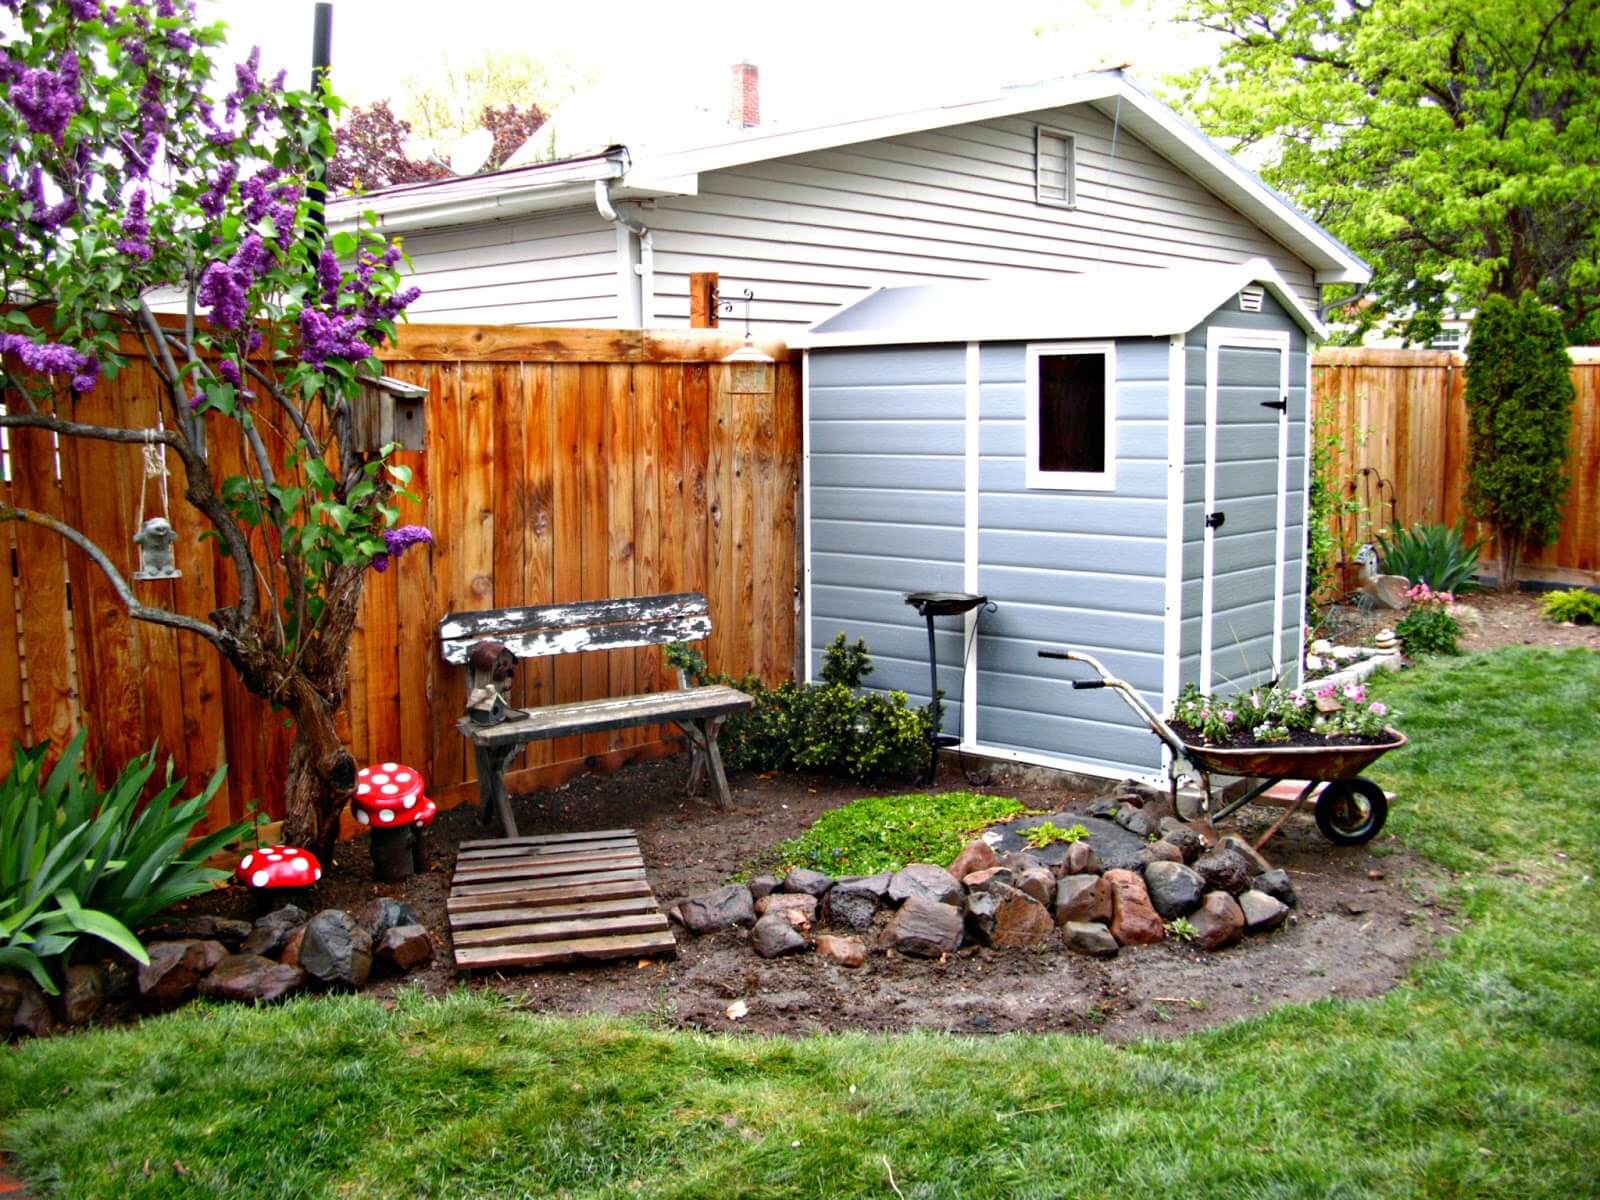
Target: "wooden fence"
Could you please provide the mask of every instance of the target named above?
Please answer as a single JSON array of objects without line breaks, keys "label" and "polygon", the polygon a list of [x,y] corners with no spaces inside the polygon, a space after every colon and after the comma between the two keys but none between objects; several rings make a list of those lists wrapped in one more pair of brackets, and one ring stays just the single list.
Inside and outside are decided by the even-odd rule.
[{"label": "wooden fence", "polygon": [[[1314,393],[1318,414],[1330,414],[1344,448],[1336,463],[1335,477],[1348,482],[1365,466],[1392,483],[1397,523],[1405,527],[1419,521],[1474,524],[1465,505],[1468,451],[1464,356],[1446,351],[1329,348],[1314,357]],[[1571,583],[1600,583],[1600,353],[1588,348],[1574,351],[1571,372],[1577,392],[1568,471],[1572,478],[1557,543],[1527,557],[1525,576]],[[1369,540],[1371,523],[1365,515],[1346,519],[1345,537],[1356,542]],[[1486,544],[1482,559],[1491,566],[1495,550]],[[1388,519],[1387,507],[1376,523],[1381,527]]]},{"label": "wooden fence", "polygon": [[[418,503],[402,502],[402,521],[428,525],[437,542],[409,551],[385,572],[371,572],[353,647],[345,734],[359,762],[401,759],[423,770],[435,799],[448,806],[475,794],[472,760],[454,727],[464,703],[464,673],[441,662],[434,626],[447,611],[678,591],[705,591],[716,628],[706,650],[715,667],[777,681],[790,676],[795,646],[795,518],[801,443],[798,361],[780,346],[763,347],[777,358],[766,393],[734,393],[731,367],[719,363],[739,342],[725,333],[644,334],[634,331],[409,326],[384,356],[389,373],[428,387],[427,451],[398,457],[413,468]],[[213,805],[212,822],[241,818],[253,805],[278,816],[289,735],[282,716],[246,692],[212,648],[198,637],[130,620],[105,580],[84,555],[48,531],[0,523],[0,547],[13,569],[0,571],[0,727],[25,740],[63,743],[87,720],[102,775],[158,739],[184,775],[201,780],[225,760],[229,781]],[[139,449],[87,441],[16,429],[11,434],[0,498],[52,513],[85,531],[131,574],[141,472]],[[522,663],[520,702],[537,704],[676,686],[653,647]],[[197,536],[203,526],[181,498],[181,472],[171,490],[181,579],[135,584],[143,601],[202,615],[230,597],[231,569]],[[635,729],[531,745],[510,780],[515,788],[549,786],[587,767],[652,757],[675,747],[662,731]],[[138,359],[115,379],[72,402],[75,419],[146,427],[155,421],[156,379]],[[238,469],[240,458],[213,417],[212,456],[219,476]]]}]

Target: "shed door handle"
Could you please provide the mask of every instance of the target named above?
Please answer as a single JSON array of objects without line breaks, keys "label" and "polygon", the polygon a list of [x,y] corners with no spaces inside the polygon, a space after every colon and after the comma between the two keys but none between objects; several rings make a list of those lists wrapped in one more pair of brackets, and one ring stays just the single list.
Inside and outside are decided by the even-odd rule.
[{"label": "shed door handle", "polygon": [[1206,528],[1219,529],[1225,524],[1225,513],[1221,511],[1208,513],[1205,519]]},{"label": "shed door handle", "polygon": [[1266,408],[1275,409],[1281,412],[1286,412],[1288,402],[1286,397],[1273,401],[1264,401],[1260,402],[1261,406]]}]

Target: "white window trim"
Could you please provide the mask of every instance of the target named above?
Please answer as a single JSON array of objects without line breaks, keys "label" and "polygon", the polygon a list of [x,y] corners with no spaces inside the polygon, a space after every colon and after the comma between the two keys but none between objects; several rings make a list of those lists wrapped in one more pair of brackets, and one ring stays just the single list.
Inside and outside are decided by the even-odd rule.
[{"label": "white window trim", "polygon": [[[1025,447],[1026,487],[1030,489],[1070,491],[1114,491],[1116,486],[1116,350],[1114,340],[1030,343],[1026,348],[1024,397],[1026,424]],[[1039,361],[1042,356],[1097,354],[1103,355],[1105,368],[1105,419],[1104,470],[1097,472],[1049,471],[1040,469]]]},{"label": "white window trim", "polygon": [[[1034,128],[1034,166],[1036,203],[1053,207],[1076,208],[1076,154],[1075,135],[1065,130],[1037,124]],[[1040,146],[1041,134],[1061,138],[1066,148],[1065,158],[1066,199],[1044,195],[1040,181]]]}]

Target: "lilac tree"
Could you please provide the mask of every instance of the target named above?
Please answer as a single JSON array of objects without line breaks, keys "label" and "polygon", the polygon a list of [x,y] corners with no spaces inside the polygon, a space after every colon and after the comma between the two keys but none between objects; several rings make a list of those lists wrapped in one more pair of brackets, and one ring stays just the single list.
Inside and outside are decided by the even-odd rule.
[{"label": "lilac tree", "polygon": [[[286,838],[327,851],[355,781],[355,766],[333,723],[346,692],[348,650],[366,572],[427,533],[399,527],[395,496],[410,480],[387,448],[366,452],[353,443],[351,406],[362,379],[379,371],[373,352],[417,293],[400,279],[400,251],[369,227],[322,236],[320,195],[309,185],[334,146],[324,106],[339,108],[334,97],[286,89],[283,74],[263,78],[256,53],[215,82],[212,50],[222,43],[222,26],[197,23],[193,5],[167,0],[0,0],[0,267],[6,307],[0,317],[1,426],[133,445],[155,443],[182,462],[184,493],[237,579],[237,600],[201,615],[146,605],[103,547],[52,515],[7,505],[0,518],[50,528],[103,571],[134,618],[186,631],[210,641],[250,690],[288,713],[295,725],[285,796]],[[161,427],[150,431],[74,420],[75,400],[127,365],[119,346],[140,343],[160,382]],[[242,448],[245,473],[219,478],[214,450],[226,437]]]}]

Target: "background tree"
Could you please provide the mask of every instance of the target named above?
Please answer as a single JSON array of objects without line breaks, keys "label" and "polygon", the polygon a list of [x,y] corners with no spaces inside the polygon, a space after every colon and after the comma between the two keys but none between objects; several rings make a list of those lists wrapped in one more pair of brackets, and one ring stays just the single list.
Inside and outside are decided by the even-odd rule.
[{"label": "background tree", "polygon": [[1486,295],[1530,292],[1559,311],[1567,338],[1577,342],[1600,334],[1600,0],[1188,0],[1184,17],[1225,37],[1219,62],[1183,80],[1194,114],[1207,131],[1263,154],[1263,174],[1373,264],[1377,310],[1351,315],[1368,325],[1387,313],[1413,342],[1432,338],[1443,310],[1471,310]]},{"label": "background tree", "polygon": [[[321,205],[306,184],[333,141],[317,97],[261,77],[257,53],[213,88],[210,49],[222,43],[222,26],[197,26],[188,8],[169,0],[124,0],[113,9],[95,0],[4,0],[0,87],[0,265],[5,305],[0,326],[0,428],[46,430],[60,437],[156,445],[179,461],[185,501],[199,513],[233,577],[233,601],[202,615],[147,605],[104,547],[52,515],[5,505],[0,517],[55,531],[104,573],[133,618],[185,631],[211,643],[250,690],[288,713],[295,727],[286,780],[286,838],[327,851],[354,784],[355,767],[333,724],[346,692],[349,645],[367,570],[428,534],[413,527],[395,529],[394,489],[409,480],[406,470],[351,444],[350,402],[361,374],[378,370],[373,351],[417,293],[398,277],[399,251],[369,228],[321,237]],[[128,428],[76,420],[77,399],[127,364],[123,342],[141,345],[160,383],[158,428]],[[241,451],[245,473],[218,479],[212,451],[224,443]],[[149,301],[153,293],[179,297],[180,316],[159,319]]]},{"label": "background tree", "polygon": [[337,192],[368,191],[395,185],[449,177],[450,171],[437,163],[415,160],[407,154],[405,145],[413,127],[393,113],[387,100],[381,100],[367,106],[354,106],[336,131],[336,150],[327,167],[327,183]]},{"label": "background tree", "polygon": [[563,60],[542,61],[524,52],[484,52],[470,59],[442,57],[404,81],[397,109],[421,137],[443,146],[480,127],[489,127],[484,110],[514,107],[525,113],[536,112],[551,108],[572,93],[574,82],[571,71]]},{"label": "background tree", "polygon": [[1560,318],[1529,294],[1514,303],[1499,296],[1488,297],[1479,311],[1470,335],[1465,391],[1469,423],[1469,479],[1467,499],[1474,512],[1494,529],[1500,563],[1501,590],[1514,590],[1524,550],[1545,546],[1559,535],[1561,509],[1569,483],[1564,469],[1570,450],[1571,411],[1576,397]]}]

